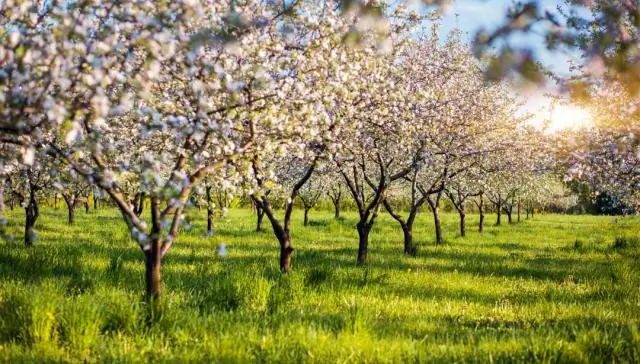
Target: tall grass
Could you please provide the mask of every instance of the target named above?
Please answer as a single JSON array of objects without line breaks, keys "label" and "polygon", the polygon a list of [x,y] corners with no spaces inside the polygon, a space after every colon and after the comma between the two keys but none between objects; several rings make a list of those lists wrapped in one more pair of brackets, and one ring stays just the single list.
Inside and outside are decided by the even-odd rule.
[{"label": "tall grass", "polygon": [[[434,246],[430,215],[420,216],[413,233],[421,246],[417,257],[402,256],[402,230],[384,215],[371,233],[370,262],[362,268],[355,265],[357,245],[356,216],[347,212],[344,219],[334,220],[331,213],[312,212],[312,226],[302,227],[302,213],[295,215],[292,229],[295,252],[293,273],[285,276],[278,271],[278,245],[270,231],[255,233],[253,215],[247,210],[233,209],[226,221],[217,221],[215,237],[201,237],[205,227],[204,215],[193,209],[194,227],[183,232],[165,260],[163,304],[159,310],[146,307],[142,293],[144,288],[142,254],[130,239],[116,211],[78,212],[76,226],[66,226],[65,211],[45,209],[38,224],[39,239],[31,250],[24,249],[18,241],[0,243],[0,362],[446,362],[640,362],[640,248],[636,242],[640,231],[639,218],[618,218],[615,223],[606,217],[541,215],[514,225],[488,226],[483,235],[471,230],[477,220],[470,216],[468,237],[458,237],[456,215],[445,215],[443,219],[448,245]],[[12,232],[20,238],[22,214],[18,210],[8,215]],[[229,256],[218,258],[215,247],[222,242],[229,246]]]}]

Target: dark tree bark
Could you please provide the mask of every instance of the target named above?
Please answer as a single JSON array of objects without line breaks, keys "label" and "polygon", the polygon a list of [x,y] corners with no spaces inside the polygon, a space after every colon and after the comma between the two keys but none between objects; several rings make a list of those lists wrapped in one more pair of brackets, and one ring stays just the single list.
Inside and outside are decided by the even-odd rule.
[{"label": "dark tree bark", "polygon": [[[384,200],[384,195],[390,183],[404,177],[412,171],[414,166],[405,169],[394,175],[387,176],[386,164],[382,163],[378,163],[379,171],[378,180],[374,182],[366,173],[360,174],[356,165],[352,165],[350,173],[344,170],[342,166],[338,165],[340,172],[357,207],[359,215],[359,220],[356,226],[359,238],[357,264],[362,265],[366,263],[368,251],[369,234],[374,223],[377,218],[380,208]],[[371,196],[367,197],[365,190],[365,185],[368,185],[372,192]],[[364,160],[360,166],[363,172],[365,171]],[[378,154],[378,160],[381,161],[382,157]]]},{"label": "dark tree bark", "polygon": [[150,245],[144,250],[145,262],[146,299],[151,302],[156,301],[160,298],[163,278],[162,277],[162,262],[163,254],[162,249],[163,243],[161,239],[161,228],[160,205],[160,199],[154,198],[151,203],[152,213],[152,224],[151,237],[152,237]]},{"label": "dark tree bark", "polygon": [[518,199],[517,204],[517,222],[519,223],[521,220],[521,204],[520,199]]},{"label": "dark tree bark", "polygon": [[207,210],[207,234],[208,236],[212,236],[214,234],[213,227],[213,211],[211,207],[208,207]]},{"label": "dark tree bark", "polygon": [[264,215],[264,210],[258,206],[256,204],[256,209],[255,207],[257,220],[256,223],[256,231],[258,232],[262,231],[262,223]]},{"label": "dark tree bark", "polygon": [[97,194],[93,194],[93,200],[94,210],[97,210],[98,208],[98,199],[96,195]]},{"label": "dark tree bark", "polygon": [[54,193],[54,209],[57,209],[58,207],[58,194],[56,193]]},{"label": "dark tree bark", "polygon": [[316,190],[318,191],[313,192],[309,195],[304,196],[302,195],[298,195],[303,204],[304,208],[304,226],[308,226],[309,218],[308,219],[309,212],[312,208],[316,206],[319,200],[323,193],[321,189]]},{"label": "dark tree bark", "polygon": [[290,218],[293,205],[293,199],[288,202],[285,208],[285,213],[284,226],[281,225],[271,208],[266,196],[264,196],[259,200],[257,196],[252,195],[252,197],[258,206],[260,206],[262,210],[266,215],[272,226],[273,231],[279,243],[280,249],[280,256],[279,260],[280,268],[283,273],[287,273],[291,272],[291,256],[294,250],[291,243],[290,238],[288,225],[289,225]]},{"label": "dark tree bark", "polygon": [[72,226],[75,222],[75,204],[76,198],[71,195],[64,193],[62,195],[68,210],[68,224]]},{"label": "dark tree bark", "polygon": [[308,226],[308,216],[310,209],[310,208],[305,207],[304,210],[304,220],[303,224],[304,226]]},{"label": "dark tree bark", "polygon": [[[265,192],[262,196],[250,195],[257,207],[260,207],[271,223],[273,231],[280,245],[280,268],[283,273],[289,273],[291,270],[291,256],[294,250],[290,237],[290,222],[295,200],[298,196],[300,190],[310,178],[315,169],[320,158],[320,155],[317,155],[307,168],[305,172],[297,181],[292,188],[288,199],[285,205],[285,212],[282,225],[281,225],[272,209],[268,199],[268,192]],[[263,187],[264,183],[261,172],[255,159],[252,165],[255,173],[258,186]]]},{"label": "dark tree bark", "polygon": [[400,225],[403,231],[404,247],[404,254],[411,256],[415,256],[416,252],[413,242],[413,234],[412,229],[416,217],[424,203],[427,201],[428,195],[426,191],[418,198],[416,179],[416,174],[414,173],[412,180],[411,199],[411,205],[406,220],[399,213],[395,212],[393,208],[387,199],[383,200],[383,205],[387,211]]},{"label": "dark tree bark", "polygon": [[211,191],[212,187],[210,186],[206,186],[205,191],[206,191],[207,213],[207,235],[209,236],[213,236],[214,232],[213,231],[213,210],[211,204],[212,204]]},{"label": "dark tree bark", "polygon": [[507,215],[507,219],[509,224],[512,224],[513,222],[512,216],[513,210],[513,205],[511,204],[506,205],[508,206],[503,206],[504,213]]},{"label": "dark tree bark", "polygon": [[[403,231],[403,250],[404,254],[411,256],[415,256],[415,251],[413,243],[413,235],[412,231],[413,223],[420,207],[413,203],[406,221],[399,213],[395,212],[390,203],[385,199],[383,202],[383,204],[388,213],[399,223]],[[423,201],[421,204],[424,203],[424,198]]]},{"label": "dark tree bark", "polygon": [[[139,198],[140,194],[139,193],[135,193],[132,200],[131,200],[130,204],[133,211],[138,217],[137,210],[139,206]],[[168,207],[168,203],[167,201],[167,205]]]},{"label": "dark tree bark", "polygon": [[358,252],[357,259],[357,263],[361,265],[366,263],[368,254],[368,239],[370,231],[372,226],[361,220],[357,225],[357,229],[359,238]]},{"label": "dark tree bark", "polygon": [[407,224],[402,225],[403,232],[404,248],[404,254],[406,255],[413,256],[415,255],[415,251],[413,243],[412,222],[411,225]]},{"label": "dark tree bark", "polygon": [[502,204],[502,201],[500,195],[498,195],[497,206],[497,217],[496,224],[497,226],[501,225]]},{"label": "dark tree bark", "polygon": [[432,199],[431,196],[427,199],[427,201],[431,209],[433,216],[435,229],[436,241],[435,241],[437,245],[441,245],[443,242],[442,231],[441,227],[440,214],[440,200],[443,192],[439,192],[435,194],[435,198]]},{"label": "dark tree bark", "polygon": [[140,193],[136,193],[136,194],[132,203],[133,205],[134,212],[137,216],[141,216],[144,210],[144,204],[146,196],[147,195],[144,192]]},{"label": "dark tree bark", "polygon": [[334,208],[334,218],[337,219],[340,217],[340,203],[342,195],[342,191],[341,187],[336,188],[338,189],[330,189],[327,193],[329,196],[333,204]]},{"label": "dark tree bark", "polygon": [[36,191],[34,186],[31,186],[29,200],[25,208],[25,234],[24,239],[25,247],[29,248],[29,247],[33,246],[33,242],[35,238],[35,234],[34,227],[37,220],[39,216],[39,208],[37,199],[35,195]]},{"label": "dark tree bark", "polygon": [[483,232],[484,222],[485,217],[484,208],[484,200],[482,192],[479,196],[478,208],[479,212],[479,232]]},{"label": "dark tree bark", "polygon": [[146,293],[146,297],[148,301],[156,301],[160,298],[162,285],[162,259],[159,253],[160,249],[158,248],[161,244],[158,238],[151,242],[151,248],[145,252],[145,271]]},{"label": "dark tree bark", "polygon": [[87,213],[87,215],[90,211],[89,197],[88,195],[84,201],[85,213]]},{"label": "dark tree bark", "polygon": [[449,189],[445,190],[449,197],[454,207],[459,215],[459,226],[460,236],[462,237],[466,236],[466,221],[465,202],[470,196],[474,196],[471,193],[463,192],[459,189],[455,189],[453,186],[453,189]]}]

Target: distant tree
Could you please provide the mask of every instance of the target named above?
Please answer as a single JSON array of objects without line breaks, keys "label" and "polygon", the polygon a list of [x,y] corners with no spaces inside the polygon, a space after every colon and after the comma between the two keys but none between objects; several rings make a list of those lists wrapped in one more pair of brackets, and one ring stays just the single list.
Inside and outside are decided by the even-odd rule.
[{"label": "distant tree", "polygon": [[25,210],[24,237],[24,243],[27,248],[31,247],[37,238],[37,234],[35,228],[36,223],[40,215],[40,208],[39,199],[46,190],[52,188],[52,171],[49,158],[42,153],[38,153],[37,155],[27,158],[26,163],[15,168],[10,177],[12,179],[11,186],[11,193]]}]

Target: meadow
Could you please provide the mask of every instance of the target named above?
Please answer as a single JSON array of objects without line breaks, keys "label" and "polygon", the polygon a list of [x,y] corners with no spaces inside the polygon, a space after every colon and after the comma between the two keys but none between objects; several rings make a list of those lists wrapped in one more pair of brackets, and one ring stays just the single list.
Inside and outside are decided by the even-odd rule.
[{"label": "meadow", "polygon": [[[206,211],[202,211],[180,238],[165,259],[162,303],[159,309],[149,309],[144,300],[144,265],[139,248],[132,242],[117,210],[107,208],[86,214],[79,210],[73,227],[66,224],[66,209],[44,208],[37,226],[39,238],[30,250],[21,245],[23,210],[8,211],[9,229],[16,237],[13,242],[0,242],[0,362],[271,362],[293,363],[418,362],[552,362],[575,363],[600,362],[640,362],[640,217],[540,215],[517,224],[494,226],[495,216],[488,215],[484,234],[476,233],[477,216],[469,215],[467,237],[458,237],[456,214],[443,214],[445,245],[434,246],[431,215],[421,214],[413,232],[419,245],[417,257],[403,256],[401,228],[387,215],[382,215],[372,231],[368,265],[355,265],[357,247],[356,214],[347,212],[337,221],[330,212],[312,211],[310,226],[302,227],[302,212],[294,212],[292,235],[295,249],[292,274],[284,275],[278,269],[278,245],[266,219],[263,232],[255,232],[255,216],[247,209],[232,209],[226,221],[216,220],[216,235],[204,238]],[[225,242],[229,255],[219,258],[215,247]]]}]

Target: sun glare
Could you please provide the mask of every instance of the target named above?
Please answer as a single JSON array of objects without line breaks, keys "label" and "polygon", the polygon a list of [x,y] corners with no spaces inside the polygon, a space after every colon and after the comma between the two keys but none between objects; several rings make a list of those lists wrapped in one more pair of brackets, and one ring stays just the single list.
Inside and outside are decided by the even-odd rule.
[{"label": "sun glare", "polygon": [[562,104],[560,105],[555,105],[550,112],[550,118],[547,126],[546,131],[550,133],[565,129],[576,129],[586,127],[592,123],[592,119],[590,113],[585,109],[578,106]]}]

